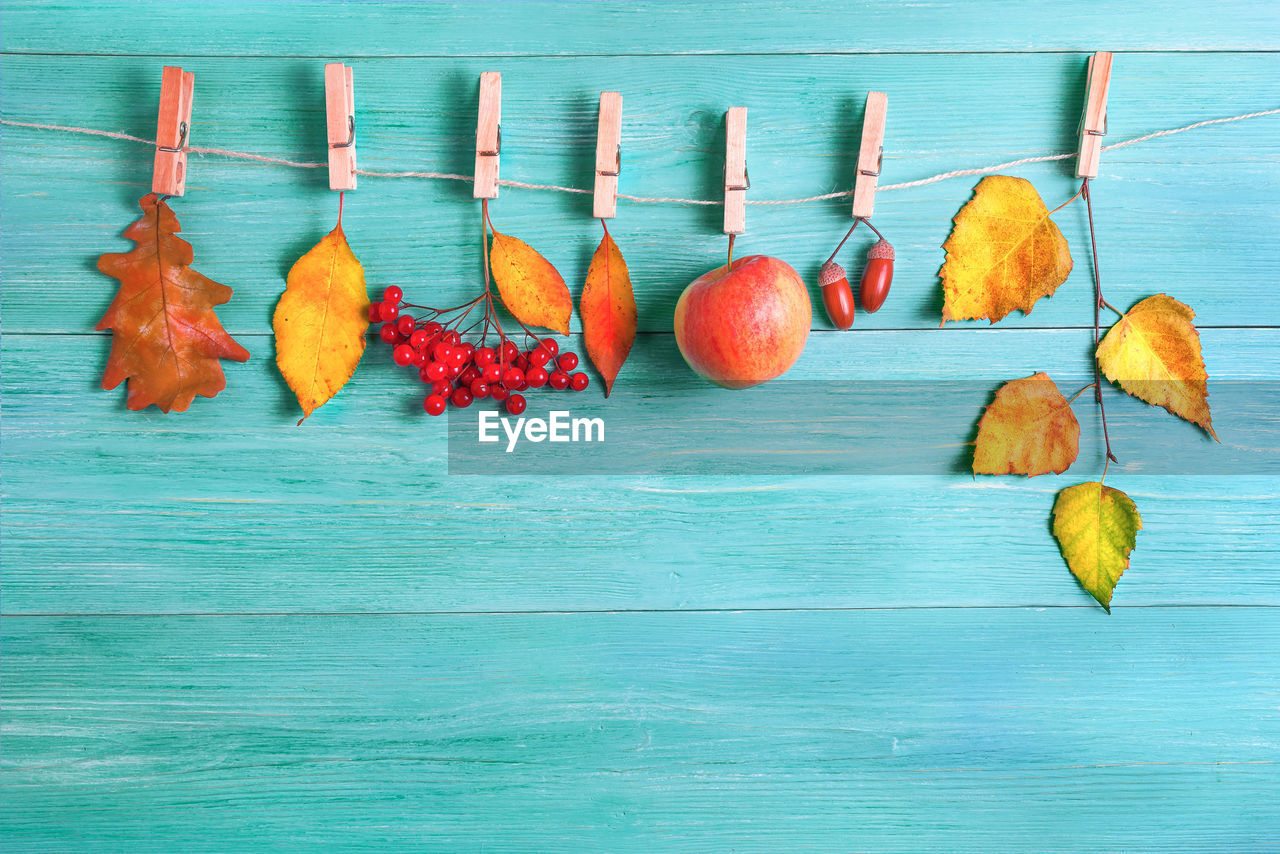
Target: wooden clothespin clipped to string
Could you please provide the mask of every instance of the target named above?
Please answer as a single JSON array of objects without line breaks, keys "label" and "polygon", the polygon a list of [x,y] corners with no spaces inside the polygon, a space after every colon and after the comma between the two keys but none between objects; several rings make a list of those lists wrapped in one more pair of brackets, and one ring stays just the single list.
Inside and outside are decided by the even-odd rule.
[{"label": "wooden clothespin clipped to string", "polygon": [[1095,178],[1098,173],[1101,152],[1107,124],[1106,111],[1113,56],[1111,52],[1099,51],[1089,58],[1086,93],[1079,131],[1080,140],[1076,175],[1081,178]]},{"label": "wooden clothespin clipped to string", "polygon": [[745,144],[747,113],[747,107],[732,107],[726,113],[726,148],[724,178],[724,220],[723,231],[727,234],[739,234],[745,232],[745,195],[750,186],[749,175],[747,168]]},{"label": "wooden clothespin clipped to string", "polygon": [[481,73],[476,141],[476,154],[474,174],[474,199],[494,199],[498,198],[499,160],[501,145],[501,77],[499,72],[485,72]]},{"label": "wooden clothespin clipped to string", "polygon": [[187,154],[186,149],[189,139],[192,111],[194,74],[183,71],[181,67],[164,66],[163,70],[157,128],[152,191],[158,195],[183,196],[185,189]]},{"label": "wooden clothespin clipped to string", "polygon": [[617,92],[602,92],[600,98],[595,165],[593,213],[595,218],[603,219],[615,217],[621,160],[620,138],[622,107],[622,95]]},{"label": "wooden clothespin clipped to string", "polygon": [[873,214],[875,198],[883,157],[883,146],[887,109],[887,93],[873,91],[868,93],[865,106],[862,134],[857,166],[853,199],[852,214],[855,218],[870,219]]},{"label": "wooden clothespin clipped to string", "polygon": [[342,191],[357,189],[355,138],[356,132],[353,86],[353,69],[341,63],[327,63],[325,67],[325,87],[329,174],[330,189]]}]

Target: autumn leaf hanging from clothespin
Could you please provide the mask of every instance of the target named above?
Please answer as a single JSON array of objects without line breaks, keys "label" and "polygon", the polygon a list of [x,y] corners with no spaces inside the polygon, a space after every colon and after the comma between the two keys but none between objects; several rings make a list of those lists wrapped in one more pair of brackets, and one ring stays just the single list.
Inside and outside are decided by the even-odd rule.
[{"label": "autumn leaf hanging from clothespin", "polygon": [[171,208],[153,192],[139,200],[144,215],[129,226],[124,235],[137,244],[129,253],[106,253],[99,258],[98,268],[121,282],[115,298],[96,328],[113,331],[111,351],[101,385],[110,391],[128,378],[128,409],[139,410],[153,404],[165,412],[186,410],[196,395],[214,397],[227,385],[219,359],[246,361],[250,354],[225,332],[213,308],[230,300],[233,290],[198,273],[189,266],[194,257],[191,245],[177,236],[181,226]]}]

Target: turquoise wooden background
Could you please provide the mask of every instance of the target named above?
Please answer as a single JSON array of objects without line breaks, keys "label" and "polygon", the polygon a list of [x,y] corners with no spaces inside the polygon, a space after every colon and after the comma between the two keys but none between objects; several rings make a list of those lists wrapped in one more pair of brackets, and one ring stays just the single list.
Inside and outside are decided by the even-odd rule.
[{"label": "turquoise wooden background", "polygon": [[[959,466],[922,476],[767,476],[447,477],[443,424],[420,417],[411,386],[375,346],[348,387],[303,426],[271,359],[270,316],[290,263],[332,225],[335,202],[323,174],[193,156],[187,197],[174,203],[202,272],[236,289],[220,317],[253,358],[227,367],[228,390],[180,415],[125,412],[122,393],[97,388],[109,340],[92,330],[115,285],[94,270],[98,253],[128,247],[121,235],[149,181],[151,150],[132,143],[3,127],[3,625],[0,838],[8,851],[345,850],[1256,850],[1275,848],[1280,825],[1280,482],[1273,473],[1154,475],[1114,467],[1108,480],[1136,498],[1146,526],[1108,618],[1069,577],[1047,528],[1054,492],[1098,472],[1100,429],[1086,406],[1081,461],[1064,478],[972,479]],[[322,62],[354,64],[363,168],[471,170],[477,73],[504,72],[504,178],[588,186],[599,89],[625,93],[623,192],[712,198],[718,194],[723,109],[748,105],[751,199],[804,196],[849,187],[865,91],[890,92],[884,182],[1072,149],[1088,51],[1116,49],[1110,139],[1280,105],[1280,12],[1264,2],[940,2],[925,3],[430,4],[7,2],[3,11],[3,116],[152,135],[161,65],[179,63],[197,75],[193,144],[323,160]],[[1280,381],[1280,117],[1188,132],[1104,155],[1095,199],[1108,299],[1119,305],[1165,290],[1195,306],[1212,381]],[[1082,208],[1058,217],[1079,263],[1067,283],[1028,317],[939,329],[941,244],[976,178],[882,195],[876,220],[898,246],[898,275],[886,309],[838,335],[822,319],[792,377],[1002,381],[1043,368],[1073,389],[1088,377],[1089,273]],[[718,209],[622,204],[613,229],[632,266],[643,330],[619,385],[651,396],[653,419],[689,401],[720,405],[727,424],[751,430],[751,394],[713,391],[684,370],[668,330],[680,289],[724,255]],[[464,184],[363,178],[344,222],[373,287],[461,295],[476,280],[476,208]],[[494,221],[542,248],[577,290],[598,233],[586,198],[504,188]],[[742,248],[787,258],[809,279],[849,220],[847,200],[788,208],[750,208]],[[1112,392],[1107,399],[1127,443],[1149,430],[1199,458],[1212,448],[1197,430]],[[1215,408],[1223,454],[1277,447],[1280,416]],[[1074,191],[1071,162],[1019,168],[1052,204]],[[865,447],[897,440],[890,425],[870,426]],[[581,406],[608,412],[593,390]]]}]

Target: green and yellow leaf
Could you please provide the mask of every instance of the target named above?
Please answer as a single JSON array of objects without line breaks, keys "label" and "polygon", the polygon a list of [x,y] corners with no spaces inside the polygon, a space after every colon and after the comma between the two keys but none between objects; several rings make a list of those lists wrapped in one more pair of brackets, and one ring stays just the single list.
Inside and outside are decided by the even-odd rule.
[{"label": "green and yellow leaf", "polygon": [[1100,482],[1088,482],[1066,488],[1058,494],[1053,511],[1053,533],[1070,570],[1085,589],[1108,611],[1114,587],[1129,565],[1129,556],[1136,543],[1136,534],[1142,527],[1142,521],[1133,501],[1123,492],[1106,486]]}]

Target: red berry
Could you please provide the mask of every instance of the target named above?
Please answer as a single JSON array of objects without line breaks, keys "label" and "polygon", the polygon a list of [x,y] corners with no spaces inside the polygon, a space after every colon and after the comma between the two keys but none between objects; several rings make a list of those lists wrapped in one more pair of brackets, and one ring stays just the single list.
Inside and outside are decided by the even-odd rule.
[{"label": "red berry", "polygon": [[393,359],[397,365],[406,366],[412,363],[417,353],[407,344],[401,343],[396,346],[393,351]]},{"label": "red berry", "polygon": [[546,384],[549,375],[543,367],[537,366],[531,366],[525,373],[525,381],[530,388],[538,388]]},{"label": "red berry", "polygon": [[389,344],[394,343],[398,340],[399,334],[394,323],[386,323],[381,326],[379,332],[379,336],[381,340]]},{"label": "red berry", "polygon": [[548,382],[551,388],[558,390],[562,390],[569,386],[571,380],[568,374],[562,371],[558,370],[549,375]]},{"label": "red berry", "polygon": [[500,352],[500,359],[504,362],[514,362],[519,353],[518,349],[514,343],[508,340],[504,340],[501,345]]},{"label": "red berry", "polygon": [[432,354],[435,360],[445,364],[449,363],[453,348],[446,341],[440,341],[432,348]]},{"label": "red berry", "polygon": [[529,352],[528,356],[528,360],[531,365],[540,367],[544,366],[551,360],[552,356],[549,350],[542,346],[538,346]]},{"label": "red berry", "polygon": [[392,285],[386,288],[383,293],[383,301],[395,304],[397,304],[403,299],[403,292],[400,287]]},{"label": "red berry", "polygon": [[423,328],[430,334],[433,335],[440,333],[444,328],[437,322],[432,321],[425,324]]},{"label": "red berry", "polygon": [[476,366],[482,369],[496,361],[496,354],[493,348],[486,347],[482,347],[475,350],[473,358]]},{"label": "red berry", "polygon": [[451,399],[453,404],[459,408],[464,408],[470,405],[473,400],[472,392],[468,389],[459,387],[453,391]]},{"label": "red berry", "polygon": [[575,353],[567,352],[559,356],[557,363],[560,369],[567,372],[572,370],[577,367],[579,360]]},{"label": "red berry", "polygon": [[429,415],[436,416],[442,414],[445,410],[447,404],[445,399],[439,395],[435,394],[431,394],[426,397],[424,401],[424,409]]},{"label": "red berry", "polygon": [[500,385],[494,385],[490,387],[490,395],[494,401],[500,403],[507,399],[509,395],[509,391],[504,387]]},{"label": "red berry", "polygon": [[[429,359],[425,351],[417,349],[414,349],[414,357],[413,364],[418,367],[421,368],[425,367],[429,360]],[[412,345],[406,345],[412,347]]]},{"label": "red berry", "polygon": [[570,382],[570,388],[574,391],[583,391],[589,386],[589,376],[581,371],[572,375]]},{"label": "red berry", "polygon": [[502,374],[502,383],[509,388],[515,388],[521,385],[525,380],[525,376],[523,371],[515,367],[510,367]]},{"label": "red berry", "polygon": [[433,382],[442,380],[446,377],[447,369],[443,363],[437,361],[429,361],[422,370],[425,375]]},{"label": "red berry", "polygon": [[391,321],[396,319],[399,314],[399,307],[393,303],[381,302],[380,317],[382,321]]},{"label": "red berry", "polygon": [[486,382],[492,384],[500,382],[502,378],[503,372],[501,366],[495,363],[491,363],[483,368],[482,375]]},{"label": "red berry", "polygon": [[456,330],[449,330],[442,335],[442,340],[451,345],[457,345],[461,343],[461,336]]},{"label": "red berry", "polygon": [[468,366],[459,374],[459,379],[461,383],[468,386],[477,380],[482,379],[481,372],[473,366]]},{"label": "red berry", "polygon": [[474,345],[468,342],[464,342],[460,346],[466,356],[466,360],[469,362],[473,360],[476,349]]},{"label": "red berry", "polygon": [[396,322],[397,331],[403,336],[408,337],[414,332],[416,323],[414,318],[410,315],[401,315]]},{"label": "red berry", "polygon": [[483,398],[489,396],[490,388],[481,378],[476,378],[468,385],[474,398]]},{"label": "red berry", "polygon": [[451,395],[454,387],[448,380],[442,378],[437,380],[433,381],[432,388],[432,393],[446,399]]},{"label": "red berry", "polygon": [[368,318],[371,323],[375,323],[381,321],[381,302],[374,302],[369,305],[368,312]]},{"label": "red berry", "polygon": [[525,411],[527,403],[524,397],[519,394],[513,394],[506,400],[505,405],[508,412],[513,415],[518,415]]},{"label": "red berry", "polygon": [[545,347],[553,358],[558,354],[559,350],[558,344],[554,339],[548,338],[541,341],[540,346]]},{"label": "red berry", "polygon": [[409,337],[409,344],[416,349],[423,349],[431,335],[423,329],[417,329],[412,331]]},{"label": "red berry", "polygon": [[452,366],[460,369],[464,367],[470,360],[465,350],[460,346],[454,346],[451,351],[448,358],[448,362]]}]

